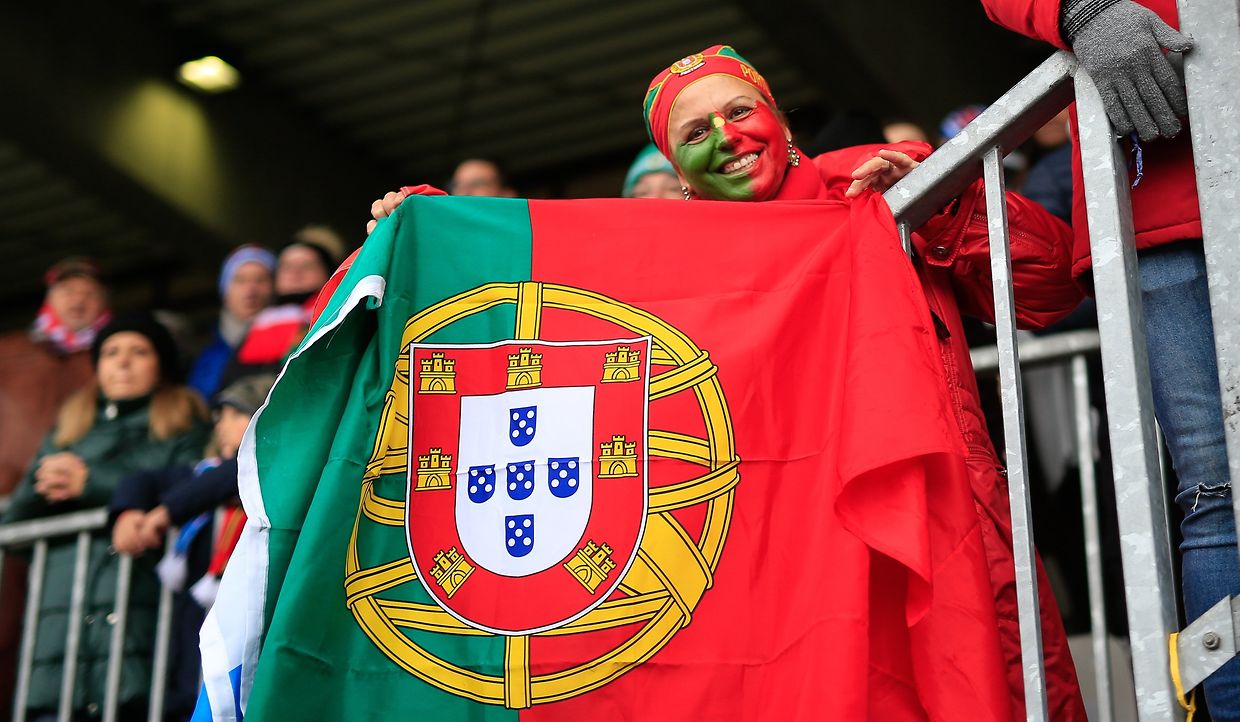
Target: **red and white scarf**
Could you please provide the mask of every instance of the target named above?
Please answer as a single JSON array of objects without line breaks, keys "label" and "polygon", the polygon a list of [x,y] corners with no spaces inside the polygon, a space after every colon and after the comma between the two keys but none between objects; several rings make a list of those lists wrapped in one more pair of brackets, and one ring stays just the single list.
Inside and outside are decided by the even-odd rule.
[{"label": "red and white scarf", "polygon": [[49,303],[45,302],[39,311],[30,334],[36,341],[50,343],[63,353],[69,354],[89,349],[94,341],[98,332],[111,320],[111,314],[105,311],[90,325],[82,329],[75,330],[66,325],[58,316]]}]

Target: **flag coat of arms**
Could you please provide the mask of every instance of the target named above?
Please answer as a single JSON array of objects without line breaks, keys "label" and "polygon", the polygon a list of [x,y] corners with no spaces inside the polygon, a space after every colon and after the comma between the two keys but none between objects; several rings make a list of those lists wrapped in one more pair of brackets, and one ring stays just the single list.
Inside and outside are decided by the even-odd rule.
[{"label": "flag coat of arms", "polygon": [[248,429],[240,455],[242,495],[250,519],[202,634],[205,719],[666,720],[1009,719],[1010,707],[983,550],[927,305],[880,196],[859,200],[756,204],[619,200],[537,201],[412,196],[373,233]]}]

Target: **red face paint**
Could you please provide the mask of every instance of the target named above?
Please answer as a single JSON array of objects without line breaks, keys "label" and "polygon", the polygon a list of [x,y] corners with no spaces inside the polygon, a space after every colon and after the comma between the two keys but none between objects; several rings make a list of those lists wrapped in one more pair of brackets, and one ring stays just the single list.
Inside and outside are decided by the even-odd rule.
[{"label": "red face paint", "polygon": [[701,198],[719,200],[766,200],[776,196],[788,167],[787,140],[783,126],[772,109],[764,103],[756,102],[751,105],[739,105],[709,116],[709,127],[702,128],[676,147],[675,156],[680,170]]}]

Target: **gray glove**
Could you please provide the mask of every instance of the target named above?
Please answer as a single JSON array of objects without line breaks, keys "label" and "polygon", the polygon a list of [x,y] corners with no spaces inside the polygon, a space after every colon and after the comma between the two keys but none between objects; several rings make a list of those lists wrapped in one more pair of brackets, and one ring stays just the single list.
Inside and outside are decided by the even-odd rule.
[{"label": "gray glove", "polygon": [[1064,0],[1061,10],[1061,31],[1082,65],[1097,85],[1112,124],[1119,135],[1129,135],[1135,128],[1141,140],[1146,141],[1162,136],[1169,138],[1179,134],[1182,125],[1177,117],[1188,113],[1184,86],[1161,49],[1183,52],[1192,48],[1192,40],[1171,28],[1149,9],[1131,0]]}]

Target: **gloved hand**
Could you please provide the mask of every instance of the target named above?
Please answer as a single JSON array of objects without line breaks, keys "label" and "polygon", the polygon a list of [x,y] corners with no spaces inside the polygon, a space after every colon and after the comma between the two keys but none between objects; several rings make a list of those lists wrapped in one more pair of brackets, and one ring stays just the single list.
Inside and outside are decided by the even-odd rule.
[{"label": "gloved hand", "polygon": [[1146,141],[1162,136],[1170,138],[1178,134],[1182,126],[1177,116],[1188,115],[1184,85],[1162,51],[1163,47],[1180,53],[1192,48],[1192,40],[1171,28],[1152,11],[1131,0],[1063,0],[1060,25],[1064,37],[1072,47],[1081,65],[1091,76],[1098,88],[1112,124],[1119,135],[1128,135],[1135,129],[1141,140]]}]

